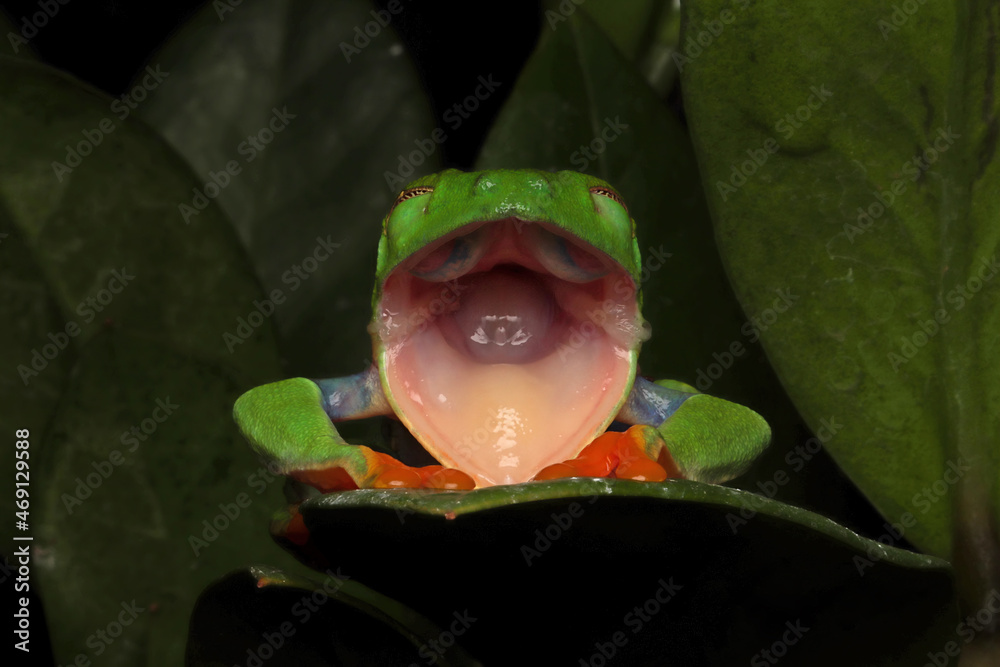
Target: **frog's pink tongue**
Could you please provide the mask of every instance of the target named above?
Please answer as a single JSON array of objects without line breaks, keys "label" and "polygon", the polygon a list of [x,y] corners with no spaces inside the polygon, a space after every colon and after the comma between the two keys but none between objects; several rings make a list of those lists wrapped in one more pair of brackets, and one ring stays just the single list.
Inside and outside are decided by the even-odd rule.
[{"label": "frog's pink tongue", "polygon": [[466,283],[457,311],[441,319],[441,328],[448,342],[457,349],[464,349],[472,360],[487,364],[510,363],[525,363],[539,358],[548,353],[552,342],[549,335],[554,323],[555,307],[552,297],[537,280],[520,270],[506,268],[472,275]]}]

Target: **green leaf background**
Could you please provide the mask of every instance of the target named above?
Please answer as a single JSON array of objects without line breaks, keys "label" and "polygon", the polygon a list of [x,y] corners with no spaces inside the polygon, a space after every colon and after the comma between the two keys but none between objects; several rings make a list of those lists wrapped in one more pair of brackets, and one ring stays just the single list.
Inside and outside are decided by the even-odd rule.
[{"label": "green leaf background", "polygon": [[[781,11],[777,3],[762,2],[732,13],[732,21],[709,46],[693,48],[682,76],[689,116],[717,227],[720,250],[742,302],[753,308],[767,303],[774,289],[791,286],[803,292],[803,303],[764,334],[765,347],[797,407],[814,428],[830,413],[841,417],[844,432],[827,445],[843,469],[890,521],[916,519],[905,535],[919,548],[960,562],[967,577],[966,602],[974,603],[996,588],[1000,562],[1000,451],[997,447],[997,353],[1000,348],[1000,302],[994,278],[1000,213],[1000,171],[994,159],[998,110],[995,30],[1000,18],[996,5],[928,3],[911,12],[870,5],[801,2],[794,13]],[[730,7],[728,2],[689,2],[684,27],[689,38],[711,34],[708,25]],[[757,168],[751,161],[770,138],[781,148]],[[737,66],[742,74],[738,84],[730,80]]]},{"label": "green leaf background", "polygon": [[[106,664],[134,664],[136,650],[178,662],[177,636],[183,636],[197,590],[252,552],[263,558],[285,559],[279,551],[254,535],[280,497],[279,486],[248,487],[248,478],[258,466],[225,416],[242,386],[273,374],[277,366],[269,327],[260,328],[237,355],[229,354],[220,335],[234,319],[234,305],[249,302],[258,292],[257,281],[225,218],[213,206],[196,225],[184,226],[174,204],[195,183],[186,166],[152,130],[113,117],[108,98],[42,66],[4,59],[2,67],[4,145],[0,162],[0,192],[6,213],[4,289],[22,306],[22,316],[9,332],[12,376],[4,386],[3,424],[30,430],[31,506],[34,576],[44,595],[57,657],[67,661],[94,648],[86,640],[115,619],[124,601],[144,609],[130,643],[116,642],[105,653]],[[254,500],[233,520],[225,539],[196,553],[188,540],[241,492]],[[89,141],[82,131],[101,137],[88,156],[59,181],[51,163],[64,161],[68,149]],[[32,349],[59,353],[43,369],[32,365]],[[12,511],[4,515],[7,534],[14,532]],[[107,119],[111,133],[93,132]],[[125,282],[109,283],[116,270]]]},{"label": "green leaf background", "polygon": [[[134,55],[100,60],[119,74],[101,87],[113,94],[144,89],[134,111],[120,119],[111,96],[33,61],[37,58],[93,79],[80,47],[55,44],[73,25],[70,5],[12,58],[0,60],[0,275],[6,326],[1,329],[0,421],[6,429],[31,428],[33,583],[43,599],[55,659],[62,665],[84,652],[98,664],[182,664],[191,610],[211,619],[230,594],[267,608],[235,571],[264,562],[294,574],[304,569],[266,536],[267,520],[285,501],[238,436],[228,415],[235,397],[252,386],[293,374],[316,377],[357,372],[368,360],[367,319],[379,221],[397,190],[391,175],[438,126],[449,138],[414,168],[414,176],[446,166],[584,168],[621,188],[638,223],[641,247],[672,254],[643,284],[646,313],[655,333],[641,355],[642,374],[696,383],[715,363],[722,372],[707,391],[751,406],[771,421],[776,442],[739,485],[758,494],[727,489],[731,513],[759,501],[802,524],[789,539],[795,548],[814,546],[822,522],[785,503],[812,508],[874,539],[952,559],[965,611],[973,611],[996,586],[999,485],[996,429],[997,296],[990,280],[960,310],[947,296],[996,251],[999,186],[994,164],[997,8],[982,2],[927,4],[893,19],[893,9],[810,0],[793,9],[775,2],[663,1],[513,4],[481,31],[470,7],[403,8],[354,52],[347,49],[387,4],[272,1],[203,3],[146,25],[146,41]],[[949,125],[960,137],[860,232],[857,211],[907,177],[906,164]],[[350,554],[374,553],[365,584],[379,592],[378,572],[414,566],[400,548],[381,556],[369,530],[343,545],[332,528],[324,535]],[[374,592],[355,627],[374,628],[397,611],[424,630],[446,622],[414,601],[412,619]],[[87,641],[133,599],[145,611],[99,658]],[[453,128],[444,112],[467,99],[477,75],[502,80],[499,93]],[[948,639],[959,618],[950,604],[939,604],[931,633],[910,644],[909,664]],[[106,117],[114,128],[62,181],[52,169]],[[125,460],[70,514],[65,499],[116,450]],[[771,136],[781,147],[726,197],[718,187]],[[26,384],[20,370],[71,321],[81,330]],[[251,162],[239,146],[285,107],[294,117]],[[950,317],[895,372],[890,356],[942,308]],[[92,319],[79,309],[123,267],[137,276]],[[196,555],[190,543],[243,492],[250,504]],[[340,246],[293,290],[286,273],[314,252],[318,236]],[[130,453],[122,436],[152,416],[159,399],[179,406]],[[181,212],[232,160],[241,168],[197,216]],[[824,85],[834,93],[786,136],[777,124]],[[915,561],[888,547],[914,580],[930,562],[938,598],[946,597],[941,561]],[[257,327],[237,328],[274,289],[286,298]],[[351,440],[376,444],[388,438],[383,425],[360,423],[345,429]],[[93,15],[112,26],[140,21],[127,6]],[[755,591],[753,602],[781,607],[781,586]],[[885,532],[909,512],[915,520],[901,540]],[[775,313],[776,289],[798,295],[791,309]],[[973,464],[954,485],[945,474],[958,459]],[[989,634],[983,632],[966,656],[989,655]],[[15,534],[13,507],[4,500],[3,534]],[[869,544],[837,526],[839,546]],[[170,74],[146,91],[147,67]],[[751,512],[754,534],[771,521]],[[0,470],[12,480],[15,462],[9,455]],[[10,14],[14,31],[24,13],[5,7]],[[926,512],[914,498],[930,491]],[[245,617],[242,633],[261,620]]]},{"label": "green leaf background", "polygon": [[[218,195],[217,201],[231,218],[247,248],[266,292],[281,290],[285,299],[273,315],[284,343],[283,352],[289,372],[315,377],[359,372],[370,358],[370,342],[365,329],[370,318],[372,279],[381,218],[413,170],[388,180],[385,174],[400,172],[398,156],[416,150],[415,140],[429,138],[434,127],[423,91],[390,25],[360,42],[353,28],[373,22],[371,3],[364,0],[330,3],[271,0],[251,3],[219,19],[216,8],[207,5],[152,60],[173,78],[153,92],[139,113],[185,157],[206,183],[234,159],[242,169]],[[275,109],[294,117],[259,150],[246,139],[268,130]],[[312,256],[319,237],[340,246],[310,274],[304,261]],[[416,167],[427,173],[440,169],[439,149]]]}]

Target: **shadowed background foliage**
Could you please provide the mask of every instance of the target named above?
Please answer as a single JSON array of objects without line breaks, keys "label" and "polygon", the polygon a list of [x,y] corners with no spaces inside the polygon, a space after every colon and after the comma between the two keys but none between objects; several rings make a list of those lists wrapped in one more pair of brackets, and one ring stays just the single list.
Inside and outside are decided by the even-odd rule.
[{"label": "shadowed background foliage", "polygon": [[[153,604],[142,618],[142,647],[118,645],[106,655],[131,665],[136,651],[179,660],[192,592],[250,560],[301,571],[263,535],[266,519],[281,503],[280,482],[267,481],[229,423],[228,405],[249,386],[292,375],[317,377],[357,372],[367,363],[370,342],[365,331],[379,221],[395,193],[383,175],[438,126],[448,137],[413,175],[445,166],[575,168],[574,157],[606,119],[621,118],[631,128],[584,168],[616,184],[630,201],[644,251],[664,247],[673,257],[642,286],[654,336],[640,358],[644,375],[676,378],[753,408],[770,420],[776,444],[736,486],[816,511],[872,539],[886,534],[885,521],[824,451],[800,453],[812,435],[771,368],[755,322],[782,289],[808,301],[806,277],[786,278],[776,257],[766,261],[779,275],[750,287],[768,268],[728,262],[729,275],[742,275],[740,308],[714,244],[720,232],[724,248],[766,243],[760,238],[735,239],[768,217],[771,177],[751,182],[743,196],[760,187],[760,208],[725,206],[698,166],[721,178],[777,112],[747,93],[742,75],[725,84],[714,79],[754,61],[785,58],[774,47],[788,17],[773,8],[746,15],[747,54],[733,48],[735,28],[683,76],[668,54],[677,44],[681,16],[667,2],[590,2],[587,19],[568,1],[546,12],[536,3],[512,3],[478,14],[465,3],[410,2],[346,67],[341,48],[370,17],[366,2],[339,3],[335,12],[307,2],[179,3],[112,2],[63,6],[14,58],[53,65],[114,98],[140,85],[147,65],[170,72],[88,165],[67,188],[52,187],[48,157],[107,112],[109,98],[91,97],[56,76],[33,93],[34,78],[24,70],[6,69],[5,97],[37,112],[13,114],[7,127],[22,133],[4,171],[3,231],[19,227],[4,243],[5,309],[18,324],[5,347],[3,424],[31,423],[39,499],[31,506],[46,541],[35,557],[43,584],[68,594],[46,597],[46,610],[62,637],[59,659],[67,662],[103,616],[102,603],[142,595]],[[137,282],[25,391],[14,370],[48,334],[79,318],[75,306],[102,283],[124,255],[154,280]],[[96,491],[80,514],[69,513],[63,495],[118,445],[120,432],[148,417],[158,398],[197,393],[142,451]],[[269,146],[187,227],[172,228],[181,218],[173,208],[231,159],[244,160],[240,142],[283,107],[295,115],[281,141]],[[794,377],[813,427],[843,421],[854,431],[865,428],[848,403],[827,411],[821,379],[813,395],[808,364],[797,364]],[[254,296],[279,289],[289,298],[267,323],[228,347],[220,336],[252,311]],[[255,499],[235,529],[201,547],[188,538],[242,492]],[[340,254],[293,289],[284,276],[329,233]],[[825,140],[802,132],[773,163],[781,173],[809,178],[800,161]],[[342,431],[355,442],[394,441],[402,436],[389,425],[351,424]],[[482,76],[501,84],[456,124],[453,108],[471,93]],[[15,26],[38,10],[36,3],[2,2],[1,7]],[[816,329],[814,306],[799,306],[783,325]],[[687,20],[706,25],[725,8],[694,2]],[[692,144],[683,106],[702,113],[704,134]],[[876,479],[865,491],[882,502],[878,466],[860,466],[858,475]],[[430,625],[401,612],[392,621],[434,636]],[[385,607],[362,590],[344,603],[351,606]],[[774,338],[767,351],[785,360],[791,347]],[[945,556],[938,533],[920,546]],[[822,26],[823,3],[812,3],[810,16]],[[130,166],[173,164],[165,173]],[[894,521],[899,513],[892,504],[879,506]],[[848,356],[832,364],[845,369],[856,362]],[[827,67],[819,56],[801,69]],[[907,539],[893,535],[891,545],[909,547]],[[806,19],[795,35],[817,28]],[[133,583],[153,571],[144,589]],[[774,90],[764,78],[754,90]],[[102,601],[89,591],[110,589]]]}]

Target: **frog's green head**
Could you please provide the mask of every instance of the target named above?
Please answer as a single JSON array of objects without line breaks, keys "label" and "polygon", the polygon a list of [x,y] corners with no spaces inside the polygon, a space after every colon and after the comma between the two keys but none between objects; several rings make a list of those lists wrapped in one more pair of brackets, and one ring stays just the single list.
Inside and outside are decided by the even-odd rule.
[{"label": "frog's green head", "polygon": [[379,244],[375,301],[379,299],[379,290],[392,270],[409,257],[457,230],[471,224],[509,219],[544,223],[560,229],[607,256],[627,271],[637,283],[641,270],[639,249],[635,236],[635,226],[621,197],[608,183],[596,177],[574,171],[499,170],[476,172],[463,172],[452,169],[417,179],[406,186],[383,221],[383,233]]},{"label": "frog's green head", "polygon": [[607,182],[573,171],[498,170],[468,173],[450,170],[418,179],[404,189],[385,218],[379,248],[371,330],[383,385],[395,412],[422,444],[442,463],[462,469],[484,483],[514,483],[549,464],[573,457],[613,420],[633,383],[639,347],[650,333],[640,311],[639,281],[641,262],[633,224],[623,200]]}]

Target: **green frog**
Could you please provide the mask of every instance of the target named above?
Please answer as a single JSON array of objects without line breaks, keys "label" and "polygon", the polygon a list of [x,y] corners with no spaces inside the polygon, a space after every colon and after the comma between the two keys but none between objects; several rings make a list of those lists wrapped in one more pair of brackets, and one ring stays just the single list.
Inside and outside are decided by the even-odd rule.
[{"label": "green frog", "polygon": [[[650,336],[650,327],[641,314],[641,260],[634,224],[622,196],[604,180],[574,171],[549,172],[521,169],[472,172],[448,170],[413,181],[399,194],[382,223],[369,331],[373,342],[373,365],[357,375],[317,380],[294,378],[256,388],[239,397],[233,412],[238,425],[253,447],[287,474],[324,492],[361,488],[424,488],[457,490],[564,477],[589,476],[661,481],[674,476],[716,484],[741,474],[771,441],[765,419],[746,407],[704,394],[679,381],[650,381],[636,374],[640,347]],[[381,415],[396,417],[441,465],[412,467],[368,447],[346,443],[334,423]],[[614,421],[630,427],[624,432],[605,433]]]}]

